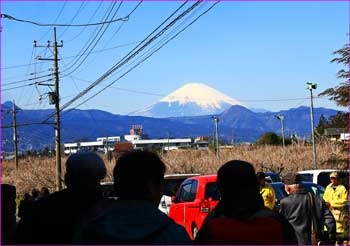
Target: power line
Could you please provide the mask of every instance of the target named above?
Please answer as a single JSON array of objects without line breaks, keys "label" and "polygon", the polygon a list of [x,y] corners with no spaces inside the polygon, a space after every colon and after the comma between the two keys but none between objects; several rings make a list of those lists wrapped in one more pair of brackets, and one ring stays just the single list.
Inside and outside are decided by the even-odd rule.
[{"label": "power line", "polygon": [[[219,3],[219,1],[218,1],[196,18],[190,23],[182,29],[161,46],[154,51],[142,60],[135,65],[130,69],[115,80],[93,95],[76,106],[77,107],[78,107],[89,100],[90,100],[111,86],[120,79],[122,78],[146,60],[163,47],[172,40],[176,38],[176,37],[190,26],[195,23],[198,19],[211,10],[215,5]],[[196,2],[196,3],[186,10],[176,18],[167,26],[172,25],[181,18],[179,17],[187,14],[184,13],[188,13],[196,7],[200,1]],[[73,98],[72,100],[63,106],[64,108],[67,104],[68,106],[72,103],[69,103],[75,99]]]},{"label": "power line", "polygon": [[140,44],[146,41],[154,33],[165,23],[180,9],[188,2],[183,3],[178,9],[177,9],[162,23],[153,31],[138,45],[133,49],[125,56],[110,69],[106,72],[98,79],[83,91],[74,98],[65,104],[62,108],[63,109],[67,107],[77,100],[82,96],[89,92],[89,91],[104,80],[117,69],[128,62],[128,61],[134,57],[139,53],[146,47],[160,36],[168,29],[172,26],[180,19],[190,12],[191,11],[197,6],[199,5],[200,1],[197,1],[197,2],[187,9],[161,30],[155,35],[147,41],[144,45],[139,48]]},{"label": "power line", "polygon": [[[58,14],[53,22],[56,22],[58,20],[62,13],[65,8],[66,4],[67,4],[67,0],[65,0]],[[37,40],[39,41],[41,40],[49,33],[50,29],[49,29]]]},{"label": "power line", "polygon": [[[83,0],[79,8],[75,14],[70,21],[70,24],[72,24],[75,19],[83,9],[84,8],[86,3],[85,0]],[[59,38],[60,39],[69,28],[70,27],[66,27],[60,35]],[[86,27],[85,25],[84,30]]]},{"label": "power line", "polygon": [[39,26],[59,27],[84,27],[101,25],[108,24],[116,22],[123,21],[124,22],[129,20],[129,15],[126,16],[121,18],[114,19],[107,21],[95,23],[76,24],[57,24],[59,23],[52,24],[48,24],[40,23],[28,20],[19,19],[9,15],[5,14],[1,14],[1,18],[5,18],[11,20],[20,22],[27,23]]},{"label": "power line", "polygon": [[[63,67],[62,71],[65,72],[72,68],[83,56],[88,50],[99,35],[102,30],[104,25],[101,26],[97,27],[96,27],[94,31],[92,33],[89,38],[82,47],[78,53],[79,55],[77,56],[78,58],[69,63],[67,67]],[[116,6],[116,2],[112,2],[110,6],[109,6],[101,20],[102,21],[107,21],[115,6]],[[115,15],[112,17],[113,18]]]},{"label": "power line", "polygon": [[53,73],[49,74],[37,77],[27,79],[23,80],[16,81],[2,84],[2,86],[5,86],[15,84],[26,82],[34,80],[41,78],[48,77],[53,75]]},{"label": "power line", "polygon": [[[102,5],[103,1],[100,1],[100,3],[98,7],[96,8],[94,13],[93,13],[88,21],[89,24],[95,16],[98,11]],[[81,33],[83,33],[86,28],[85,26],[84,28],[82,28],[80,32],[77,35],[70,39],[65,41],[65,43],[66,43],[70,42],[74,40],[78,37],[79,37]]]},{"label": "power line", "polygon": [[9,88],[1,89],[0,91],[7,91],[16,89],[30,86],[35,85],[39,85],[41,83],[47,82],[50,81],[54,80],[52,79],[47,79],[49,80],[45,80],[32,83],[19,86]]},{"label": "power line", "polygon": [[[93,50],[90,54],[98,53],[102,52],[119,48],[124,47],[138,43],[142,42],[140,41],[134,41],[136,42],[131,42],[124,44],[122,44],[108,48],[94,51]],[[32,63],[17,65],[7,67],[3,67],[0,69],[4,70],[11,69],[15,68],[28,66],[40,64],[44,63],[46,62],[35,62],[37,63]],[[80,56],[79,54],[77,55],[73,55],[65,57],[62,57],[61,60],[63,59],[67,59],[74,58]],[[43,71],[36,72],[36,74],[46,72],[47,70]],[[35,74],[33,73],[29,74],[31,75]]]},{"label": "power line", "polygon": [[[85,56],[81,62],[72,70],[67,74],[62,77],[68,76],[77,70],[83,63],[91,53],[101,39],[104,34],[108,28],[109,26],[109,24],[108,24],[105,29],[102,33],[98,39],[93,45],[93,46],[90,50]],[[128,15],[129,16],[140,6],[143,1],[140,1],[133,9]],[[119,10],[121,5],[124,2],[121,2],[117,8],[113,16],[115,16]],[[92,41],[87,48],[86,48],[81,57],[84,55],[91,45],[93,41]],[[76,62],[72,65],[71,64],[70,68],[76,64],[79,59],[79,57]],[[69,69],[62,71],[64,72],[68,70]],[[102,26],[100,30],[99,33],[102,29]],[[97,36],[94,38],[95,39]]]}]

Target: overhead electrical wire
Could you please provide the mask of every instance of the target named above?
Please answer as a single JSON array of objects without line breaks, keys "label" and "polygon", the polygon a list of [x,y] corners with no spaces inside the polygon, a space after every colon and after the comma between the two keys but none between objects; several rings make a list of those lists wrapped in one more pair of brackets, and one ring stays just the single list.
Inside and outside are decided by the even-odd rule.
[{"label": "overhead electrical wire", "polygon": [[32,83],[19,86],[9,88],[1,89],[0,91],[7,91],[16,89],[30,86],[35,85],[40,85],[40,83],[51,81],[53,81],[53,78],[50,79],[41,81]]},{"label": "overhead electrical wire", "polygon": [[[53,22],[56,22],[58,20],[62,13],[65,8],[66,4],[67,4],[67,0],[65,0],[58,14]],[[43,39],[50,31],[50,29],[49,29],[37,40],[39,41]]]},{"label": "overhead electrical wire", "polygon": [[94,23],[76,24],[61,24],[57,23],[53,24],[48,24],[40,23],[32,21],[20,19],[14,17],[6,14],[1,14],[1,18],[5,18],[11,20],[20,22],[27,23],[39,26],[43,26],[60,27],[77,27],[94,26],[108,24],[121,21],[125,21],[124,22],[129,20],[129,15],[128,15],[124,17],[111,20],[102,22]]},{"label": "overhead electrical wire", "polygon": [[[151,43],[159,37],[179,20],[186,15],[201,3],[201,1],[197,1],[197,2],[184,11],[166,26],[151,38],[152,34],[154,33],[165,23],[180,9],[188,2],[183,3],[178,9],[177,9],[161,24],[153,31],[138,45],[133,49],[125,56],[110,69],[106,72],[98,79],[83,91],[70,101],[65,104],[61,109],[63,110],[75,101],[79,99],[79,98],[87,93],[93,88],[100,83],[116,70],[125,64],[139,53]],[[139,47],[141,43],[145,43],[140,47]]]},{"label": "overhead electrical wire", "polygon": [[[109,48],[93,51],[89,54],[92,54],[102,52],[119,48],[124,47],[135,44],[142,42],[140,41],[134,41],[136,42],[132,42],[115,46]],[[46,62],[39,62],[35,63],[32,63],[17,65],[5,67],[0,68],[3,70],[11,69],[20,67],[24,67],[34,65],[45,63]],[[60,58],[62,59],[69,59],[74,58],[80,56],[79,54],[77,55],[73,55],[65,57]],[[43,70],[45,71],[40,71],[36,72],[36,74],[45,72],[48,70]],[[29,74],[31,75],[35,74],[33,73]]]},{"label": "overhead electrical wire", "polygon": [[[70,24],[72,24],[75,19],[85,7],[86,6],[86,2],[87,1],[83,0],[74,16],[71,19],[69,23]],[[58,38],[59,39],[63,38],[62,37],[66,32],[69,28],[71,26],[67,26],[60,34]],[[84,30],[86,27],[85,25]]]},{"label": "overhead electrical wire", "polygon": [[[100,26],[96,27],[88,39],[82,47],[78,53],[77,59],[74,60],[67,64],[66,67],[61,68],[62,71],[65,72],[72,68],[84,55],[89,49],[93,43],[98,37],[104,26],[103,24],[102,26]],[[110,6],[109,6],[101,20],[102,21],[107,21],[115,6],[116,6],[116,2],[112,2]]]},{"label": "overhead electrical wire", "polygon": [[[310,97],[305,97],[303,98],[297,97],[295,98],[290,98],[270,99],[238,99],[239,101],[244,102],[260,102],[281,101],[297,101],[304,100],[301,102],[304,102],[309,99],[310,101]],[[126,88],[112,86],[110,87],[116,90],[129,92],[137,94],[150,95],[150,96],[165,97],[169,95],[164,94],[151,92],[138,90],[133,90]],[[92,83],[92,81],[90,81],[83,79],[71,76],[71,78],[87,83]],[[190,99],[205,101],[212,100],[209,98],[192,98]],[[188,97],[171,96],[173,97],[171,98],[178,99],[188,99]],[[313,99],[321,99],[326,98],[325,96],[314,96]],[[100,86],[104,86],[106,84],[100,84]],[[297,104],[301,104],[303,103],[299,103]]]},{"label": "overhead electrical wire", "polygon": [[[68,73],[63,75],[63,77],[68,76],[75,72],[83,63],[91,53],[101,39],[104,34],[108,28],[109,26],[109,24],[108,23],[105,29],[102,33],[98,39],[93,45],[93,46],[90,50],[85,56],[81,62],[80,60],[80,62],[74,69],[69,71]],[[130,15],[140,6],[143,1],[140,1],[133,9],[129,14],[128,16],[132,16]],[[115,16],[119,10],[120,7],[123,2],[121,2],[114,14]],[[87,50],[89,47],[82,53],[84,54]],[[70,69],[73,65],[75,64],[71,65],[70,64]],[[65,72],[67,72],[67,70],[62,71]]]},{"label": "overhead electrical wire", "polygon": [[[90,100],[111,86],[117,81],[122,78],[127,74],[146,60],[159,50],[185,30],[190,26],[195,23],[198,19],[211,10],[215,5],[219,3],[220,2],[215,2],[213,5],[201,14],[190,23],[187,25],[171,38],[156,50],[152,53],[150,54],[130,69],[115,80],[96,93],[89,97],[81,103],[74,107],[76,108],[80,106],[84,103]],[[160,33],[164,33],[164,29],[168,28],[173,25],[180,19],[194,9],[201,2],[199,1],[193,5],[177,17],[163,29]],[[72,104],[72,102],[77,101],[76,96],[62,107],[65,108]],[[153,38],[149,40],[154,40]],[[97,84],[93,85],[96,86]],[[68,109],[66,112],[69,111]]]},{"label": "overhead electrical wire", "polygon": [[[87,27],[85,27],[87,26],[83,27],[77,35],[72,38],[68,40],[65,40],[65,43],[68,43],[74,40],[80,36],[84,31]],[[95,10],[95,11],[90,17],[88,21],[89,24],[95,16],[98,11],[102,5],[103,1],[102,2],[101,0],[99,5]]]},{"label": "overhead electrical wire", "polygon": [[34,80],[41,78],[49,77],[50,76],[55,75],[52,73],[50,74],[49,74],[41,76],[36,77],[23,80],[15,81],[1,84],[3,85],[1,86],[5,86],[15,84],[26,82]]}]

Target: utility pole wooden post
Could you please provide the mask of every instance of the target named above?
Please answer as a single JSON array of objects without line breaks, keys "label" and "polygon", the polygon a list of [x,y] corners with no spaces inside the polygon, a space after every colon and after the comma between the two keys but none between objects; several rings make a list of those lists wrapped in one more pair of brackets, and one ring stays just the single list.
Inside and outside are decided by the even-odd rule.
[{"label": "utility pole wooden post", "polygon": [[285,143],[284,128],[284,115],[277,115],[275,116],[279,121],[280,119],[281,125],[282,140],[282,144],[283,148],[285,147]]},{"label": "utility pole wooden post", "polygon": [[18,144],[17,127],[16,114],[17,110],[15,104],[15,100],[13,100],[13,111],[12,109],[13,117],[13,135],[14,147],[15,163],[16,171],[18,168]]},{"label": "utility pole wooden post", "polygon": [[314,119],[313,102],[313,95],[312,90],[317,88],[317,84],[313,84],[312,82],[309,82],[307,83],[308,87],[309,88],[307,88],[310,92],[311,108],[310,106],[311,122],[312,137],[313,155],[313,165],[314,169],[317,169],[316,149],[315,139],[314,128]]},{"label": "utility pole wooden post", "polygon": [[58,62],[58,52],[57,48],[56,31],[56,27],[54,27],[54,65],[55,87],[55,112],[56,110],[55,117],[55,132],[56,154],[56,190],[61,190],[62,188],[62,183],[61,164],[61,149],[60,128],[60,113],[59,98],[60,100],[59,93],[59,83]]},{"label": "utility pole wooden post", "polygon": [[51,45],[49,40],[47,45],[37,45],[37,41],[34,41],[34,47],[46,47],[44,48],[54,47],[54,58],[38,58],[38,60],[54,61],[54,70],[53,74],[55,78],[55,84],[37,83],[37,85],[54,86],[54,92],[48,93],[49,97],[49,104],[55,104],[55,131],[56,165],[56,190],[58,191],[62,189],[62,182],[61,159],[61,150],[60,127],[60,106],[59,102],[60,98],[59,93],[59,84],[58,53],[58,47],[63,47],[63,40],[60,45],[57,45],[56,32],[56,27],[54,27],[54,44],[52,47]]},{"label": "utility pole wooden post", "polygon": [[219,118],[215,116],[212,117],[212,118],[215,124],[215,132],[216,148],[216,156],[218,160],[220,158],[219,151],[219,141],[218,130],[218,126]]}]

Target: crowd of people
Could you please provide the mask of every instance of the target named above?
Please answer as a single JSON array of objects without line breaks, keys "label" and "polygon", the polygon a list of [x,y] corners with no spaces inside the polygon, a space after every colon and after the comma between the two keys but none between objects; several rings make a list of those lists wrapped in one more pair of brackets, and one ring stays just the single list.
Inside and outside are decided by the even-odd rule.
[{"label": "crowd of people", "polygon": [[338,183],[336,172],[330,175],[331,182],[322,199],[306,191],[302,184],[300,176],[289,172],[283,179],[289,196],[281,200],[279,212],[274,211],[275,203],[275,193],[269,184],[265,182],[265,173],[256,173],[252,164],[235,159],[220,166],[217,175],[217,182],[220,195],[220,202],[207,216],[194,241],[191,241],[185,229],[159,210],[158,205],[162,195],[165,166],[157,154],[147,151],[133,151],[120,156],[117,161],[113,173],[116,199],[103,198],[100,187],[100,181],[105,178],[107,172],[104,162],[97,154],[90,152],[74,154],[66,160],[65,189],[50,194],[46,188],[32,191],[32,195],[26,193],[20,204],[18,214],[20,220],[16,224],[16,190],[14,186],[2,184],[2,244],[159,244],[255,244],[283,245],[288,244],[316,244],[321,242],[325,244],[346,243],[345,235],[349,229],[346,220],[347,191],[344,186]]}]

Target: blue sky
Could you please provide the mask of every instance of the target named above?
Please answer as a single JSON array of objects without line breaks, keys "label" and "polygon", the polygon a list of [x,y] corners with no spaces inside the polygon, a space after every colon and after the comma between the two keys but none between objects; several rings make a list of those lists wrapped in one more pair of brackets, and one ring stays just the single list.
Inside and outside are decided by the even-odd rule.
[{"label": "blue sky", "polygon": [[[309,100],[303,99],[287,101],[259,101],[266,100],[304,98],[309,96],[306,86],[307,81],[317,82],[319,86],[315,94],[340,83],[335,74],[342,66],[328,62],[333,58],[332,52],[349,42],[349,2],[221,2],[213,9],[166,46],[110,88],[80,107],[81,109],[92,108],[105,110],[117,114],[125,114],[148,106],[161,98],[152,94],[166,95],[187,83],[198,82],[206,84],[233,98],[241,101],[247,106],[275,111],[309,104]],[[71,76],[61,79],[61,92],[62,104],[90,84],[81,80],[94,81],[117,62],[122,57],[178,7],[183,2],[143,2],[125,24],[117,23],[112,24],[95,47],[95,51],[122,45],[122,47],[92,54],[86,60]],[[48,39],[53,40],[52,28],[42,27],[2,19],[2,84],[33,78],[29,74],[39,70],[38,76],[48,74],[53,62],[44,62],[37,65],[8,68],[14,66],[33,63],[36,56],[52,57],[51,51],[44,48],[33,48],[33,40],[38,40],[38,44],[45,44]],[[19,18],[45,23],[69,23],[99,22],[112,2],[2,2],[2,13]],[[64,48],[59,48],[60,60],[60,69],[64,75],[74,59],[66,58],[78,54],[94,31],[95,27],[80,28],[72,27],[68,28],[58,27],[58,39],[64,41]],[[2,102],[15,99],[20,107],[37,109],[52,108],[45,97],[38,105],[38,96],[47,92],[48,88],[40,87],[38,92],[34,85],[14,90],[2,91]],[[117,15],[123,18],[138,2],[123,2]],[[326,99],[315,99],[315,107],[337,108],[334,103]],[[193,18],[209,7],[214,2],[206,2],[203,7],[193,14]],[[2,86],[3,89],[21,85],[21,83],[11,86]],[[98,91],[98,86],[88,96]],[[124,90],[146,92],[144,94]],[[111,79],[102,84],[107,84]]]}]

